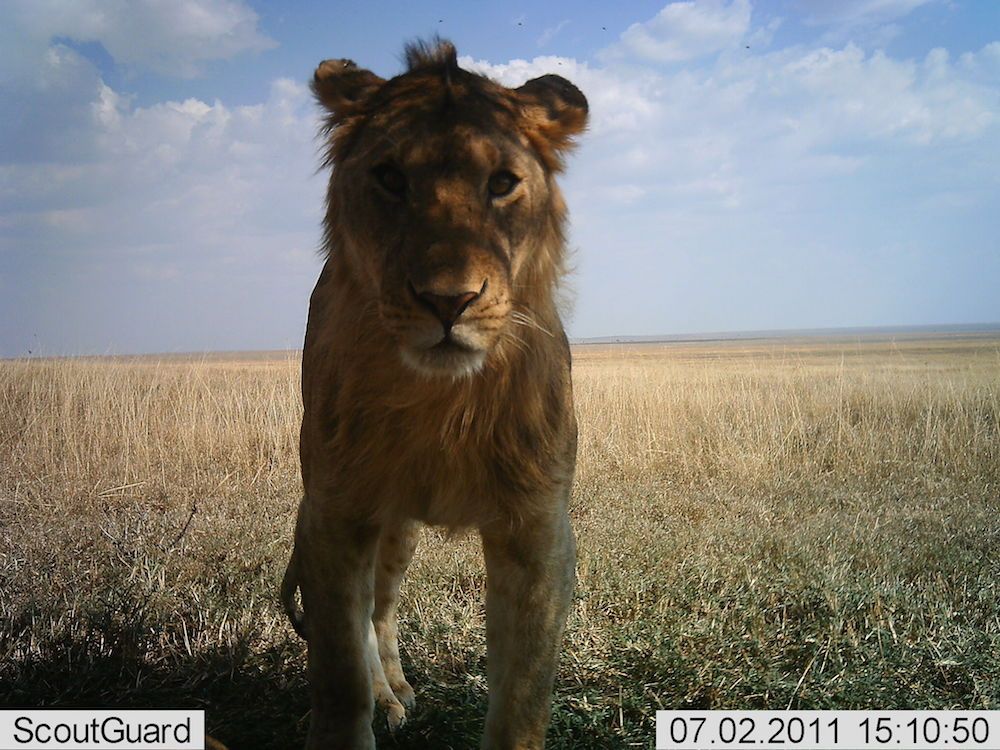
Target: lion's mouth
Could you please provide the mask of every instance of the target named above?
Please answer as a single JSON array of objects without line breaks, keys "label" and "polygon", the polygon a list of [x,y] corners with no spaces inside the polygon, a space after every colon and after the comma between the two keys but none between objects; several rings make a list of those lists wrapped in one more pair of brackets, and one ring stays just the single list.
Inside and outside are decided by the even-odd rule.
[{"label": "lion's mouth", "polygon": [[453,338],[450,331],[436,344],[430,347],[430,351],[446,355],[454,353],[467,353],[474,354],[480,351]]},{"label": "lion's mouth", "polygon": [[455,339],[449,333],[431,346],[424,348],[403,347],[402,352],[403,361],[413,369],[425,375],[463,377],[476,372],[481,368],[486,357],[486,352]]}]

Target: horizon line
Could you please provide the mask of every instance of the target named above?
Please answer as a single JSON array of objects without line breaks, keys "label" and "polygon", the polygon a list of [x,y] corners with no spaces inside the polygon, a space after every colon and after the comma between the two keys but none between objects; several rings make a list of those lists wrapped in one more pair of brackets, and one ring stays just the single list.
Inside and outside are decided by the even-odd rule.
[{"label": "horizon line", "polygon": [[[696,343],[818,338],[823,339],[907,336],[917,336],[921,334],[979,335],[1000,334],[1000,321],[984,323],[899,325],[875,326],[850,326],[807,328],[756,329],[668,334],[638,335],[629,334],[568,338],[570,344],[576,346],[619,344]],[[61,354],[47,354],[40,352],[30,352],[24,355],[0,356],[0,362],[21,360],[152,357],[180,357],[270,353],[283,352],[296,355],[302,351],[301,347],[283,348],[190,350]]]}]

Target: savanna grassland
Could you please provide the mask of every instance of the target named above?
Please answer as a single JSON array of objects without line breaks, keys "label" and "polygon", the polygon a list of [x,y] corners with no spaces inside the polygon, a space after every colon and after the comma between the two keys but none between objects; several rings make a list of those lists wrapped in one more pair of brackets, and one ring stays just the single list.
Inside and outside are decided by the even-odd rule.
[{"label": "savanna grassland", "polygon": [[[579,549],[577,594],[564,645],[550,736],[551,748],[652,747],[652,712],[658,708],[1000,708],[1000,339],[984,336],[895,340],[785,341],[577,347],[574,385],[581,431],[579,467],[572,508]],[[299,747],[308,724],[304,646],[286,623],[276,597],[300,492],[296,450],[299,415],[298,361],[292,354],[254,357],[4,361],[0,371],[0,706],[203,707],[211,731],[234,750]],[[394,738],[375,717],[382,747],[475,748],[485,712],[484,572],[475,536],[454,539],[427,529],[403,591],[402,651],[419,706]]]}]

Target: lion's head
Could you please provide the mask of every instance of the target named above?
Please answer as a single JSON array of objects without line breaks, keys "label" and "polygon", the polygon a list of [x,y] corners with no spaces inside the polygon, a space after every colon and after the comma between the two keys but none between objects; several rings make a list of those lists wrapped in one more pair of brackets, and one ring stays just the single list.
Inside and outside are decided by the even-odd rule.
[{"label": "lion's head", "polygon": [[442,41],[432,47],[420,44],[407,47],[408,71],[387,81],[347,60],[325,60],[316,71],[312,89],[327,112],[328,160],[334,167],[329,185],[326,224],[326,252],[341,254],[366,307],[376,310],[383,331],[396,345],[403,361],[420,373],[458,376],[473,373],[507,341],[517,342],[516,326],[539,325],[538,317],[551,313],[553,288],[562,270],[564,205],[554,179],[562,164],[561,156],[587,122],[587,100],[577,88],[560,76],[546,75],[513,90],[459,67],[453,45]]}]

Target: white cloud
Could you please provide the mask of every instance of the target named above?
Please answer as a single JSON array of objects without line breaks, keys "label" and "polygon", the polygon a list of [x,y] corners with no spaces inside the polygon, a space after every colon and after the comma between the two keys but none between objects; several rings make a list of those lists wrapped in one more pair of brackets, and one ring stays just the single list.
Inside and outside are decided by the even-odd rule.
[{"label": "white cloud", "polygon": [[[0,91],[8,117],[0,118],[0,263],[6,270],[0,284],[0,351],[136,351],[185,347],[216,348],[238,344],[253,327],[288,345],[302,312],[238,301],[252,289],[265,300],[275,289],[292,287],[304,298],[316,269],[316,243],[323,188],[314,171],[316,114],[305,86],[288,80],[274,80],[268,99],[254,106],[239,107],[194,98],[139,107],[132,96],[109,85],[96,66],[73,47],[75,43],[99,42],[119,66],[182,76],[196,75],[204,62],[262,50],[274,44],[258,30],[256,13],[239,0],[182,0],[178,2],[105,0],[7,2],[0,31]],[[220,310],[241,310],[233,319],[220,318]]]},{"label": "white cloud", "polygon": [[807,13],[802,20],[808,26],[823,28],[820,43],[837,47],[848,41],[861,45],[868,49],[884,49],[903,32],[902,20],[919,7],[941,2],[945,0],[817,0],[808,5]]},{"label": "white cloud", "polygon": [[[862,324],[868,314],[881,321],[906,322],[902,309],[951,273],[940,268],[933,282],[920,276],[919,264],[902,276],[882,255],[873,271],[864,250],[878,241],[924,248],[919,261],[929,267],[941,262],[924,235],[945,231],[939,214],[932,220],[942,229],[930,229],[911,213],[921,200],[971,211],[990,202],[986,188],[1000,152],[1000,67],[995,44],[955,60],[939,49],[918,60],[898,59],[848,43],[838,48],[798,46],[761,54],[750,51],[722,55],[706,64],[675,69],[651,68],[623,58],[596,67],[565,57],[541,57],[495,65],[479,61],[473,67],[513,87],[541,74],[558,73],[577,83],[590,100],[592,121],[565,181],[573,212],[574,242],[582,247],[576,286],[580,299],[600,299],[607,289],[632,288],[631,305],[619,313],[578,309],[575,332],[590,335],[640,331],[634,320],[671,321],[652,325],[643,332],[783,327],[783,315],[796,306],[809,307],[811,292],[802,292],[783,308],[773,278],[799,279],[809,290],[823,288],[824,302],[810,322],[817,325]],[[761,313],[728,323],[719,311],[736,307]],[[695,301],[685,285],[711,278],[714,284]],[[939,302],[923,321],[946,320]],[[876,298],[896,278],[910,285]],[[763,305],[758,294],[767,287],[776,301]],[[970,154],[985,155],[980,169],[970,166]],[[984,293],[973,283],[968,299],[977,301]],[[830,284],[844,289],[842,297],[830,294]],[[866,263],[862,277],[850,270]],[[655,269],[638,278],[636,268]],[[933,198],[947,190],[947,202]],[[768,318],[765,309],[782,309]]]},{"label": "white cloud", "polygon": [[[880,52],[869,54],[849,43],[842,48],[793,49],[718,61],[715,65],[669,73],[614,65],[598,68],[564,57],[540,57],[495,65],[463,58],[462,63],[513,87],[545,73],[558,73],[575,82],[588,97],[592,113],[587,152],[607,155],[601,173],[646,172],[651,180],[669,182],[676,175],[685,185],[729,185],[729,189],[705,190],[726,195],[736,183],[766,184],[772,168],[758,171],[768,155],[778,165],[795,158],[795,165],[806,165],[813,176],[824,168],[837,175],[856,168],[865,155],[888,144],[914,145],[975,138],[996,125],[999,117],[995,82],[977,82],[968,70],[983,74],[996,54],[993,45],[953,63],[943,50],[933,50],[924,61],[895,60]],[[756,173],[734,177],[752,165]]]},{"label": "white cloud", "polygon": [[[316,239],[306,230],[318,223],[321,200],[320,184],[314,177],[316,115],[306,86],[280,78],[272,84],[270,97],[260,105],[234,107],[192,99],[136,108],[103,83],[92,103],[91,116],[75,123],[75,134],[90,144],[88,159],[51,164],[8,164],[0,172],[4,224],[8,232],[44,233],[55,247],[74,247],[77,252],[94,251],[95,256],[113,257],[120,268],[148,268],[151,260],[196,257],[209,264],[238,253],[248,260],[266,258],[275,236],[284,237],[283,250],[296,248],[302,258],[309,259]],[[2,242],[0,249],[17,253],[17,247]]]},{"label": "white cloud", "polygon": [[885,23],[899,19],[907,15],[917,8],[940,0],[815,0],[808,5],[809,14],[805,19],[808,24],[833,24],[845,26],[858,26]]},{"label": "white cloud", "polygon": [[750,27],[751,9],[749,0],[732,0],[727,4],[720,0],[688,0],[667,4],[655,17],[643,23],[632,24],[621,36],[620,43],[608,54],[615,55],[628,54],[654,62],[676,62],[695,59],[735,46],[744,36]]},{"label": "white cloud", "polygon": [[16,126],[0,126],[0,265],[23,275],[18,283],[0,284],[0,316],[10,322],[0,327],[0,350],[5,354],[35,352],[131,351],[252,346],[253,328],[284,346],[296,346],[304,305],[274,309],[269,299],[281,290],[305,300],[317,270],[318,229],[322,208],[322,179],[315,174],[317,113],[305,84],[285,79],[275,80],[265,101],[249,107],[191,98],[143,107],[106,84],[84,59],[64,47],[50,49],[50,64],[39,76],[51,78],[52,86],[29,90],[30,118]]},{"label": "white cloud", "polygon": [[636,131],[652,125],[661,114],[659,101],[662,79],[653,72],[633,71],[627,76],[606,68],[595,68],[571,58],[555,56],[539,56],[531,60],[515,59],[506,63],[492,64],[486,61],[463,57],[458,60],[463,67],[488,76],[509,87],[516,87],[533,78],[552,73],[560,75],[572,81],[583,90],[588,97],[591,111],[589,131],[596,134],[614,131]]},{"label": "white cloud", "polygon": [[274,43],[259,31],[257,14],[241,0],[176,0],[169,2],[145,0],[16,0],[5,4],[5,31],[0,31],[0,47],[7,47],[8,53],[0,52],[0,62],[23,77],[37,61],[37,51],[44,49],[55,38],[65,38],[80,42],[99,42],[118,64],[147,68],[161,73],[189,77],[197,74],[202,63],[212,60],[229,59],[245,52],[257,52],[273,47]]},{"label": "white cloud", "polygon": [[[305,186],[313,170],[314,152],[315,112],[306,86],[281,78],[272,84],[269,98],[259,105],[234,107],[192,99],[179,102],[166,102],[147,107],[133,107],[104,88],[91,125],[100,152],[92,165],[77,176],[81,190],[104,189],[105,205],[93,207],[95,212],[109,215],[121,212],[120,231],[124,231],[139,214],[143,219],[134,226],[137,240],[152,234],[160,238],[181,235],[187,244],[210,245],[214,238],[225,249],[234,245],[234,235],[252,235],[268,230],[286,209],[299,216],[316,214],[319,203],[309,202],[308,208],[294,204],[294,198],[315,197]],[[185,221],[179,226],[176,217],[183,216]]]}]

